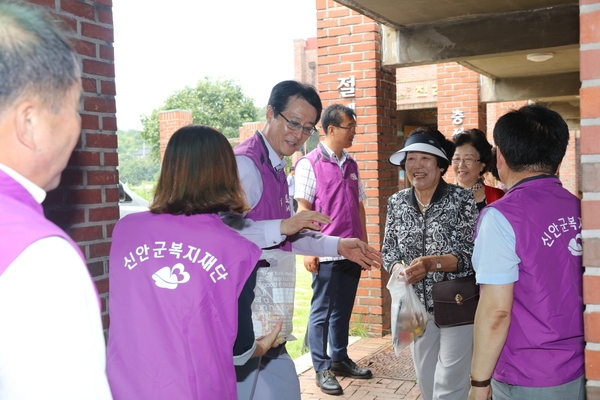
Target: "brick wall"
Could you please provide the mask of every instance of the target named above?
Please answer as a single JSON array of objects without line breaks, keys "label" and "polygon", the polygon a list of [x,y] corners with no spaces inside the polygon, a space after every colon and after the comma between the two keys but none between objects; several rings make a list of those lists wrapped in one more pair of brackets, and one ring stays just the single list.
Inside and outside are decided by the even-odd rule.
[{"label": "brick wall", "polygon": [[29,2],[49,11],[63,21],[69,31],[68,35],[81,57],[83,69],[82,77],[83,93],[82,130],[81,137],[63,174],[60,186],[49,193],[43,205],[47,217],[66,231],[77,243],[86,257],[88,268],[101,295],[103,326],[108,329],[108,257],[113,227],[119,216],[118,203],[119,197],[117,167],[118,162],[117,151],[115,89],[112,6],[111,0],[77,1],[33,0]]},{"label": "brick wall", "polygon": [[[476,128],[485,130],[486,118],[486,106],[480,102],[479,93],[479,74],[456,63],[437,64],[437,95],[438,117],[438,130],[450,139],[454,133],[467,129]],[[455,182],[455,177],[451,167],[443,177],[448,182]]]},{"label": "brick wall", "polygon": [[317,48],[317,38],[310,38],[306,40],[300,39],[294,40],[294,79],[298,81],[310,84],[316,87],[318,83],[317,69],[318,65]]},{"label": "brick wall", "polygon": [[[456,63],[437,64],[437,91],[438,113],[438,130],[449,138],[456,130],[474,128],[485,129],[485,120],[486,115],[485,106],[480,103],[479,94],[479,74]],[[461,111],[464,117],[459,124],[454,111]]]},{"label": "brick wall", "polygon": [[166,111],[159,112],[159,139],[160,159],[163,159],[167,144],[172,134],[180,128],[189,125],[193,123],[193,115],[191,111],[185,110],[168,110]]},{"label": "brick wall", "polygon": [[[379,24],[331,0],[317,0],[317,37],[319,62],[318,69],[318,88],[325,107],[333,103],[355,104],[358,123],[357,134],[349,151],[357,161],[368,198],[366,202],[368,241],[374,247],[380,249],[384,233],[387,198],[398,189],[398,170],[386,161],[390,154],[398,149],[397,125],[395,120],[396,100],[396,84],[395,71],[384,70],[381,65],[381,34]],[[385,286],[387,282],[387,273],[374,270],[370,272],[364,272],[357,293],[352,322],[368,329],[371,334],[378,335],[390,332],[390,298]],[[340,78],[347,78],[355,75],[355,98],[344,98],[338,88]]]},{"label": "brick wall", "polygon": [[600,0],[580,0],[580,75],[582,83],[580,92],[581,106],[581,134],[580,138],[581,156],[581,180],[583,196],[582,209],[583,263],[585,268],[584,283],[584,302],[586,306],[585,316],[586,360],[587,396],[588,400],[600,399],[600,232],[600,71],[598,67],[600,63]]},{"label": "brick wall", "polygon": [[242,125],[239,130],[239,143],[241,143],[245,140],[252,136],[256,131],[257,130],[261,130],[264,126],[264,122],[247,122]]}]

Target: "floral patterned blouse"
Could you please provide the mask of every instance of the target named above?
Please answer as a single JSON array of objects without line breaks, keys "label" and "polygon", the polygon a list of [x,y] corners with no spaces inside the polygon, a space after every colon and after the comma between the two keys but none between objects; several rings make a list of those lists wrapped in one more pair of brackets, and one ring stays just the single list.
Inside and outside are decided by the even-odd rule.
[{"label": "floral patterned blouse", "polygon": [[[403,260],[407,266],[419,256],[451,254],[458,258],[458,270],[453,273],[447,272],[447,279],[454,279],[474,274],[471,259],[474,244],[473,237],[474,226],[478,213],[473,194],[457,185],[448,184],[441,178],[430,204],[423,214],[419,209],[413,188],[404,189],[391,196],[388,200],[385,233],[382,251],[385,269],[389,272],[395,263]],[[425,279],[413,285],[416,293],[430,314],[433,314],[432,284],[443,279],[443,272],[429,272]]]}]

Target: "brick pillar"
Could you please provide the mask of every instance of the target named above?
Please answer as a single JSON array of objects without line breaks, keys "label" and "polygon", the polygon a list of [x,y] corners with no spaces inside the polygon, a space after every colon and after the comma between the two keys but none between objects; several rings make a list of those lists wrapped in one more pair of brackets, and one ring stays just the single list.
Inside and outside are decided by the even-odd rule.
[{"label": "brick pillar", "polygon": [[165,111],[159,112],[159,140],[160,158],[162,162],[166,148],[168,142],[173,133],[182,127],[189,125],[193,123],[193,116],[191,111],[183,110],[169,110]]},{"label": "brick pillar", "polygon": [[[456,63],[437,64],[437,92],[438,114],[438,130],[449,138],[456,132],[467,129],[476,128],[486,131],[486,105],[480,102],[479,74]],[[444,176],[445,181],[454,182],[454,175],[451,167]],[[491,133],[487,136],[491,138]]]},{"label": "brick pillar", "polygon": [[[438,125],[438,130],[448,137],[452,135],[455,130],[460,129],[464,129],[477,128],[485,131],[486,127],[486,117],[485,104],[480,103],[479,98],[479,74],[456,63],[446,63],[444,64],[438,64],[437,79]],[[464,116],[461,123],[457,124],[459,118],[455,111],[460,111]]]},{"label": "brick pillar", "polygon": [[66,24],[67,33],[82,61],[83,110],[81,111],[82,127],[81,137],[61,178],[60,186],[48,194],[43,204],[46,216],[67,232],[78,245],[86,258],[88,270],[94,280],[101,298],[103,328],[108,329],[108,259],[113,227],[119,216],[118,203],[119,199],[117,166],[118,162],[117,150],[114,58],[112,8],[107,1],[62,2],[31,0],[29,2],[49,12]]},{"label": "brick pillar", "polygon": [[294,40],[294,79],[312,85],[316,87],[318,85],[316,71],[318,61],[317,56],[317,38],[310,38],[306,40],[299,39]]},{"label": "brick pillar", "polygon": [[[330,0],[317,0],[317,37],[319,61],[318,66],[318,88],[325,107],[334,103],[349,104],[354,103],[357,115],[358,127],[353,147],[348,150],[357,161],[367,194],[366,208],[368,239],[373,248],[381,248],[384,234],[387,198],[398,190],[398,170],[387,161],[390,154],[398,149],[398,141],[395,117],[396,103],[396,87],[395,70],[382,69],[381,38],[380,26],[370,19]],[[368,272],[363,272],[354,308],[352,323],[368,330],[369,334],[380,335],[390,332],[390,296],[385,287],[388,277],[387,273],[375,270]],[[342,97],[342,92],[338,90],[339,78],[355,77],[355,97]]]},{"label": "brick pillar", "polygon": [[243,123],[242,127],[239,128],[239,142],[240,144],[247,139],[254,135],[254,134],[257,130],[261,130],[264,126],[265,122],[245,122],[247,123]]},{"label": "brick pillar", "polygon": [[583,263],[585,270],[583,285],[584,289],[585,316],[586,360],[587,400],[600,399],[600,71],[598,67],[600,60],[600,0],[580,0],[580,75],[582,83],[580,91],[581,111],[581,182],[583,195],[582,208]]}]

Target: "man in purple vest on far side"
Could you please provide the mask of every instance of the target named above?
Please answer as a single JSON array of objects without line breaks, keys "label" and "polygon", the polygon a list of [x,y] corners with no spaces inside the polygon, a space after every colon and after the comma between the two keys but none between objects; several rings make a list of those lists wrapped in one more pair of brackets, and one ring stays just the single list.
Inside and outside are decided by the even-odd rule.
[{"label": "man in purple vest on far side", "polygon": [[64,231],[45,218],[42,203],[48,191],[55,189],[80,137],[81,69],[77,55],[64,34],[53,22],[56,18],[24,3],[0,2],[0,399],[97,400],[112,399],[105,371],[105,343],[102,329],[100,301],[80,249]]},{"label": "man in purple vest on far side", "polygon": [[[321,121],[325,137],[318,147],[297,162],[296,195],[299,205],[299,210],[315,210],[330,216],[334,222],[323,227],[322,232],[329,235],[366,239],[366,224],[364,204],[366,197],[365,191],[360,179],[357,164],[345,149],[351,147],[356,131],[356,115],[353,109],[340,104],[333,104],[324,111]],[[362,270],[361,266],[343,257],[328,257],[304,256],[304,267],[313,274],[312,286],[313,294],[307,334],[313,366],[316,373],[316,383],[325,394],[341,395],[344,391],[334,375],[342,375],[362,379],[372,378],[371,370],[360,368],[349,358],[347,353],[349,325],[357,289]],[[330,351],[328,356],[328,342]]]},{"label": "man in purple vest on far side", "polygon": [[564,189],[556,174],[565,154],[569,140],[569,127],[559,114],[542,106],[530,105],[508,112],[497,121],[493,134],[497,150],[497,168],[501,179],[508,189],[504,197],[483,209],[476,226],[473,260],[477,281],[481,286],[481,295],[474,326],[474,345],[469,400],[528,400],[533,399],[556,400],[562,399],[581,400],[585,398],[583,309],[581,212],[579,199]]},{"label": "man in purple vest on far side", "polygon": [[[315,211],[303,211],[292,216],[292,203],[289,198],[288,187],[284,170],[286,163],[284,158],[296,152],[316,130],[322,109],[321,101],[314,87],[292,80],[278,83],[272,89],[267,108],[265,127],[235,148],[236,158],[241,181],[251,210],[245,215],[247,223],[233,220],[225,221],[244,236],[264,249],[290,251],[296,254],[326,256],[343,256],[357,263],[364,269],[379,268],[382,262],[380,254],[357,237],[349,238],[320,234],[321,226],[333,222],[328,216]],[[252,364],[254,359],[238,367],[238,399],[277,400],[300,400],[300,386],[293,361],[287,353],[284,342],[269,351],[260,359],[260,365]],[[250,318],[249,306],[254,300],[255,269],[240,296],[240,326],[245,326],[241,319]],[[254,333],[238,331],[237,343],[252,343],[246,338]],[[239,355],[249,350],[245,348],[234,348],[234,354]],[[266,266],[264,262],[259,262],[258,267]]]}]

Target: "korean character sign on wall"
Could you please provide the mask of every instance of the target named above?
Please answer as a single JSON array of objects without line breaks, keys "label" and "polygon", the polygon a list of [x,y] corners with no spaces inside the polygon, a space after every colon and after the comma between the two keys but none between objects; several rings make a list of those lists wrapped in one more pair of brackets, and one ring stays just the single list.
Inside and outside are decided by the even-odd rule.
[{"label": "korean character sign on wall", "polygon": [[464,131],[463,127],[459,125],[462,125],[465,118],[464,113],[462,110],[454,110],[452,113],[452,121],[453,125],[458,125],[459,127],[453,129],[453,136],[463,133]]},{"label": "korean character sign on wall", "polygon": [[337,88],[341,93],[341,97],[348,98],[355,97],[355,77],[356,76],[352,75],[348,77],[337,78],[339,82]]}]

